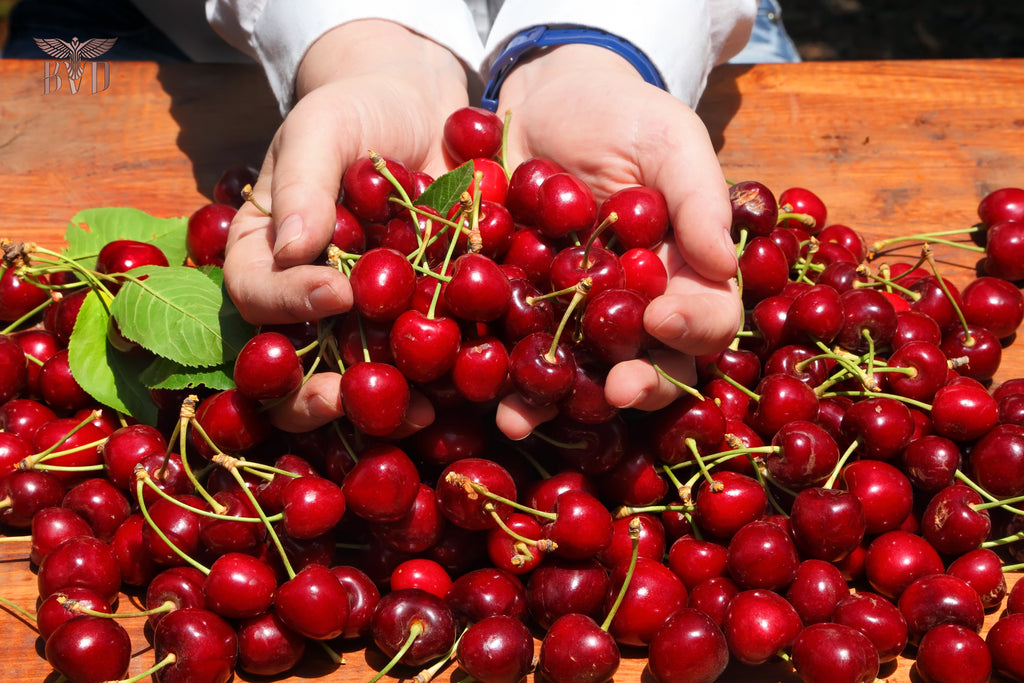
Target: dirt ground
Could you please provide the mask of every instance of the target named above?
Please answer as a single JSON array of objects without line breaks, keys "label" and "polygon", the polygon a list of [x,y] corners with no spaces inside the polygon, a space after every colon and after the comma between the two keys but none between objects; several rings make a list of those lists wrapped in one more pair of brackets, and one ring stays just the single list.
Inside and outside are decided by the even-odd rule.
[{"label": "dirt ground", "polygon": [[780,0],[784,23],[804,60],[860,60],[1024,57],[1024,4],[1015,0]]}]

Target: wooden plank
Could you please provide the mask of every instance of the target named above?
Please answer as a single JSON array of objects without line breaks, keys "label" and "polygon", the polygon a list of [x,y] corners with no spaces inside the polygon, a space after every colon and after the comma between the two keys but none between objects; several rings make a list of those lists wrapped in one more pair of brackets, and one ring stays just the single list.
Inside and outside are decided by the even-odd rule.
[{"label": "wooden plank", "polygon": [[[973,224],[979,198],[996,187],[1024,184],[1024,89],[1024,60],[971,60],[944,62],[819,63],[722,68],[713,73],[699,112],[706,122],[728,178],[761,180],[777,192],[794,185],[812,189],[828,203],[831,221],[842,222],[874,238]],[[0,61],[0,203],[4,236],[56,246],[67,220],[80,208],[129,204],[158,215],[186,215],[205,202],[221,169],[240,160],[258,163],[280,119],[260,72],[252,67],[112,63],[110,88],[95,94],[43,93],[42,61]],[[0,609],[0,662],[7,680],[16,683],[55,681],[30,625],[10,611]],[[0,591],[4,597],[31,610],[35,601],[35,580],[26,560],[28,545],[23,543],[0,544]],[[365,681],[374,675],[361,650],[346,651],[346,666],[331,667],[314,647],[302,668],[287,680]],[[762,668],[731,667],[727,681],[792,681],[797,679],[784,663]],[[616,681],[643,680],[643,653],[627,653]],[[144,631],[138,622],[132,628],[137,653],[131,671],[142,671],[151,660]],[[1000,378],[1023,374],[1022,351],[1010,348]],[[882,670],[886,681],[911,681],[910,661]],[[977,257],[961,252],[952,257],[970,267]],[[138,596],[125,595],[120,609],[129,609]],[[461,680],[451,667],[438,680]],[[964,283],[970,271],[962,270],[953,277]],[[380,656],[371,650],[370,663],[380,667]]]}]

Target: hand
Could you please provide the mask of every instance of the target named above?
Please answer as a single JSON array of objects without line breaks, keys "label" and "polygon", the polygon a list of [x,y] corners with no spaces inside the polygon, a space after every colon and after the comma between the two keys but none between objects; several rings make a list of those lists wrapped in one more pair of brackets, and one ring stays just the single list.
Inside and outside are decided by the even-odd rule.
[{"label": "hand", "polygon": [[[648,331],[672,349],[659,352],[654,360],[671,376],[691,386],[696,380],[693,357],[727,347],[742,323],[742,308],[733,278],[736,272],[736,253],[729,235],[731,212],[728,189],[704,125],[691,109],[664,91],[645,83],[629,62],[601,47],[567,44],[517,66],[503,84],[498,112],[510,111],[509,160],[511,167],[530,157],[547,157],[588,183],[599,202],[622,187],[640,184],[658,189],[665,196],[675,234],[659,250],[670,276],[666,293],[649,303],[643,320]],[[636,359],[615,365],[608,373],[605,398],[616,407],[657,410],[678,397],[680,388],[663,378],[647,360]],[[524,438],[537,424],[554,416],[554,409],[534,409],[513,398],[499,406],[498,425],[510,438]]]},{"label": "hand", "polygon": [[[450,113],[468,103],[466,76],[461,63],[446,49],[392,22],[362,19],[334,28],[313,44],[299,67],[296,88],[298,101],[277,132],[266,155],[254,193],[257,201],[274,215],[272,221],[247,202],[232,223],[224,271],[228,291],[244,317],[252,323],[265,324],[314,320],[346,312],[352,306],[352,292],[346,277],[335,269],[314,264],[329,243],[335,222],[335,207],[344,170],[371,147],[416,169],[438,176],[446,170],[442,149],[443,122]],[[295,394],[272,411],[276,426],[292,431],[305,431],[342,415],[338,374],[318,372]],[[419,400],[410,408],[410,429],[427,425],[434,417],[428,403]]]}]

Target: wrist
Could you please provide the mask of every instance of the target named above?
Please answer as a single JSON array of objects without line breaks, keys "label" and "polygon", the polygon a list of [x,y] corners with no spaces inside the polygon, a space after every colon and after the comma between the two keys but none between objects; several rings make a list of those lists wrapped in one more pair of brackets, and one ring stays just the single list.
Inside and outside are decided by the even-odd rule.
[{"label": "wrist", "polygon": [[455,78],[465,90],[466,72],[461,62],[445,47],[392,21],[377,19],[361,19],[345,23],[326,32],[312,44],[301,61],[296,74],[295,92],[298,99],[311,91],[337,79],[376,74],[406,74],[410,80],[422,77],[423,72],[428,72],[435,78]]}]

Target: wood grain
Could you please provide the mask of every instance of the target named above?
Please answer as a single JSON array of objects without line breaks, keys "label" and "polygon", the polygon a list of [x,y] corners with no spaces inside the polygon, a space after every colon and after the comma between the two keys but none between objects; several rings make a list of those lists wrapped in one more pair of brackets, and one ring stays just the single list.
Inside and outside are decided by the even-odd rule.
[{"label": "wood grain", "polygon": [[[729,180],[759,179],[777,192],[799,185],[816,191],[828,205],[830,222],[842,222],[875,239],[927,230],[967,227],[976,221],[977,202],[991,189],[1024,183],[1024,60],[970,60],[938,62],[853,62],[720,68],[713,73],[700,109]],[[260,71],[251,67],[112,63],[110,88],[97,94],[43,93],[42,61],[0,61],[0,235],[57,247],[66,222],[78,209],[128,204],[158,215],[186,215],[207,201],[217,176],[227,165],[242,161],[259,163],[280,118]],[[32,625],[13,611],[0,609],[0,659],[4,680],[19,683],[57,680],[44,659]],[[29,545],[25,541],[0,544],[0,595],[31,610],[35,607],[35,577],[26,560]],[[366,681],[382,663],[371,648],[368,665],[361,649],[345,652],[347,664],[335,668],[313,647],[302,668],[287,680]],[[724,681],[796,681],[787,664],[757,668],[731,667]],[[627,653],[615,681],[647,681],[642,653]],[[942,253],[963,268],[950,271],[955,282],[966,283],[978,258],[965,252]],[[998,380],[1024,374],[1024,354],[1016,347],[1008,348]],[[132,627],[137,654],[131,670],[142,671],[151,660],[142,628]],[[912,681],[910,660],[882,669],[885,681]],[[461,680],[452,666],[438,677],[444,682]],[[128,609],[137,596],[125,595],[120,609]]]}]

